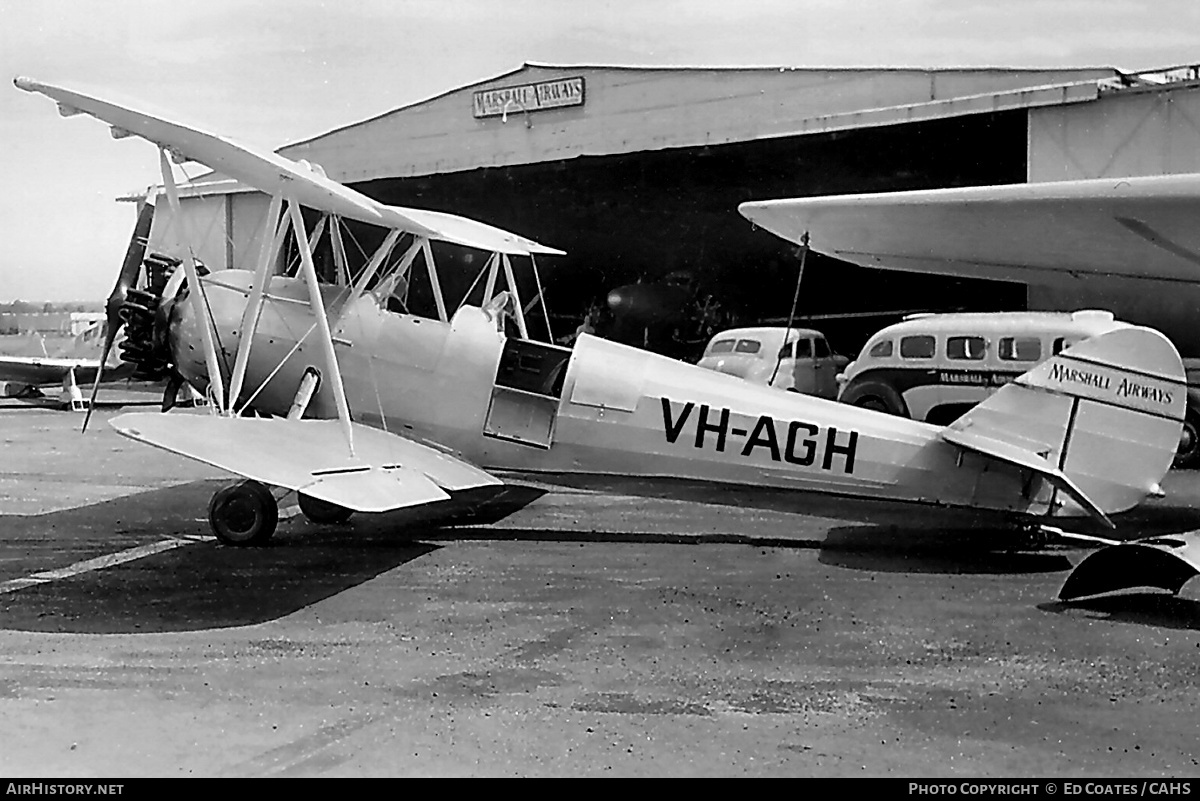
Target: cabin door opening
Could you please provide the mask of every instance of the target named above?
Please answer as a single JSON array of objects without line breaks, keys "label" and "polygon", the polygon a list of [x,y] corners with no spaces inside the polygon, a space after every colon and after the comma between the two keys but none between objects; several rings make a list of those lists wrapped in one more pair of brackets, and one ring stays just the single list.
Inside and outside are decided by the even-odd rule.
[{"label": "cabin door opening", "polygon": [[572,352],[569,348],[524,339],[510,338],[505,342],[483,431],[485,436],[548,449],[551,444],[568,362]]}]

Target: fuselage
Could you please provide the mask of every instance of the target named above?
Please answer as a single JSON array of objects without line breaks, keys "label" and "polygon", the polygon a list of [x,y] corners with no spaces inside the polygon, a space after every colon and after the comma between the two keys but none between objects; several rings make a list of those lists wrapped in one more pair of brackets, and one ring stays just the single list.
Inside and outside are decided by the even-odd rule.
[{"label": "fuselage", "polygon": [[[623,488],[631,492],[699,496],[722,492],[742,503],[817,512],[816,498],[857,499],[860,519],[895,519],[896,503],[925,514],[932,507],[959,510],[972,517],[1046,514],[1051,493],[1014,466],[962,451],[941,440],[937,426],[765,387],[589,335],[580,336],[573,349],[506,337],[500,324],[479,308],[464,306],[447,322],[386,311],[368,294],[342,315],[333,340],[354,420],[443,447],[489,471],[538,478],[549,483]],[[274,279],[253,341],[242,402],[271,415],[287,415],[306,369],[328,375],[326,365],[300,281],[279,277]],[[251,273],[225,270],[204,280],[225,364],[233,365]],[[201,390],[208,384],[198,329],[187,304],[178,304],[171,342],[179,371]],[[306,412],[309,417],[337,416],[329,381],[323,380]],[[322,287],[327,304],[336,310],[341,287]]]}]

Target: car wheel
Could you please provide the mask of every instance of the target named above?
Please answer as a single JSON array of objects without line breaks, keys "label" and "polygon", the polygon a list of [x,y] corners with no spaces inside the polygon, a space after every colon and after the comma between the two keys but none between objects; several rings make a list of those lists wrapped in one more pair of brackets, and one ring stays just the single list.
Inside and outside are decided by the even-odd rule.
[{"label": "car wheel", "polygon": [[1200,466],[1200,424],[1194,414],[1189,411],[1186,415],[1181,432],[1180,439],[1173,465],[1177,468],[1188,469]]},{"label": "car wheel", "polygon": [[864,397],[855,401],[854,405],[862,408],[885,413],[892,413],[885,402],[875,397]]}]

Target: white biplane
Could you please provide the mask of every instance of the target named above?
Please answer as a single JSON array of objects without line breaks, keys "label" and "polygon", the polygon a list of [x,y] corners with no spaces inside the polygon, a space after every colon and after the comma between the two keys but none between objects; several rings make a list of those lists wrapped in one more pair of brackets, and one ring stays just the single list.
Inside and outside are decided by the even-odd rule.
[{"label": "white biplane", "polygon": [[[179,195],[168,159],[196,161],[272,196],[256,268],[199,275],[189,251],[157,301],[163,356],[186,381],[209,396],[211,415],[124,414],[109,421],[123,435],[227,470],[246,479],[215,493],[208,512],[213,531],[224,544],[263,544],[277,527],[277,501],[269,486],[295,491],[304,514],[319,523],[402,509],[504,508],[508,480],[623,489],[629,493],[712,499],[811,513],[821,501],[840,518],[895,521],[899,511],[925,522],[1001,522],[1036,528],[1064,518],[1086,518],[1112,528],[1112,517],[1155,493],[1172,462],[1184,411],[1185,383],[1179,354],[1166,338],[1150,328],[1126,327],[1080,343],[1028,372],[946,428],[764,387],[583,333],[571,349],[530,339],[510,259],[559,253],[527,239],[457,216],[384,205],[326,177],[322,170],[73,90],[18,77],[16,86],[50,96],[65,115],[87,113],[111,125],[115,136],[139,135],[158,146],[166,196],[179,218]],[[301,205],[328,215],[333,232],[342,217],[389,229],[386,238],[358,275],[338,286],[319,282]],[[430,252],[431,239],[490,250],[483,302],[448,312]],[[436,319],[388,311],[387,298],[409,276],[417,256],[422,254],[438,306]],[[299,278],[273,274],[289,230],[303,266]]]},{"label": "white biplane", "polygon": [[[57,384],[62,385],[58,401],[63,408],[78,411],[86,409],[88,404],[79,388],[79,382],[93,382],[103,371],[102,362],[99,358],[64,355],[52,355],[44,351],[44,355],[0,355],[0,395],[15,398],[43,398],[39,388]],[[132,373],[131,365],[109,364],[108,380],[129,377]],[[99,331],[99,326],[84,332],[76,339],[86,340]]]},{"label": "white biplane", "polygon": [[[76,411],[88,410],[96,395],[96,389],[106,372],[108,381],[122,380],[133,376],[133,364],[108,361],[118,329],[119,309],[143,261],[153,219],[154,207],[146,202],[141,208],[124,259],[117,283],[107,303],[107,319],[103,327],[92,326],[75,337],[71,354],[67,351],[51,356],[42,342],[42,356],[0,356],[0,381],[6,385],[4,394],[13,397],[38,396],[37,388],[61,382],[62,389],[59,400],[64,407]],[[82,351],[90,351],[97,334],[102,336],[103,344],[99,356],[82,355]],[[84,400],[78,382],[93,382],[91,402]]]}]

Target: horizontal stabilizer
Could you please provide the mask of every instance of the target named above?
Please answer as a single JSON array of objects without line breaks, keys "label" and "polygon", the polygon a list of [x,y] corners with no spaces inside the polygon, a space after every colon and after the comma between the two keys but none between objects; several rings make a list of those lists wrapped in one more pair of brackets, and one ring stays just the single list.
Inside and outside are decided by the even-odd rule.
[{"label": "horizontal stabilizer", "polygon": [[1116,528],[1102,509],[1098,506],[1067,476],[1051,464],[1041,455],[1016,445],[975,432],[946,429],[943,433],[943,439],[951,444],[1007,462],[1036,472],[1058,489],[1076,500],[1084,510],[1108,528]]},{"label": "horizontal stabilizer", "polygon": [[1005,386],[946,428],[941,435],[946,442],[1034,471],[1090,515],[1111,527],[1108,515],[1131,508],[1158,489],[1173,460],[1179,442],[1187,399],[1183,367],[1177,351],[1167,338],[1153,329],[1125,326],[1082,341],[1043,362]]},{"label": "horizontal stabilizer", "polygon": [[355,456],[350,458],[338,420],[299,420],[135,413],[114,417],[109,424],[123,435],[267,484],[294,490],[360,512],[381,512],[446,500],[452,491],[502,485],[499,479],[459,459],[400,436],[354,423]]},{"label": "horizontal stabilizer", "polygon": [[1158,588],[1177,594],[1186,582],[1200,573],[1200,530],[1183,533],[1140,539],[1103,548],[1087,556],[1075,569],[1067,579],[1059,593],[1060,600],[1069,601],[1133,588]]}]

